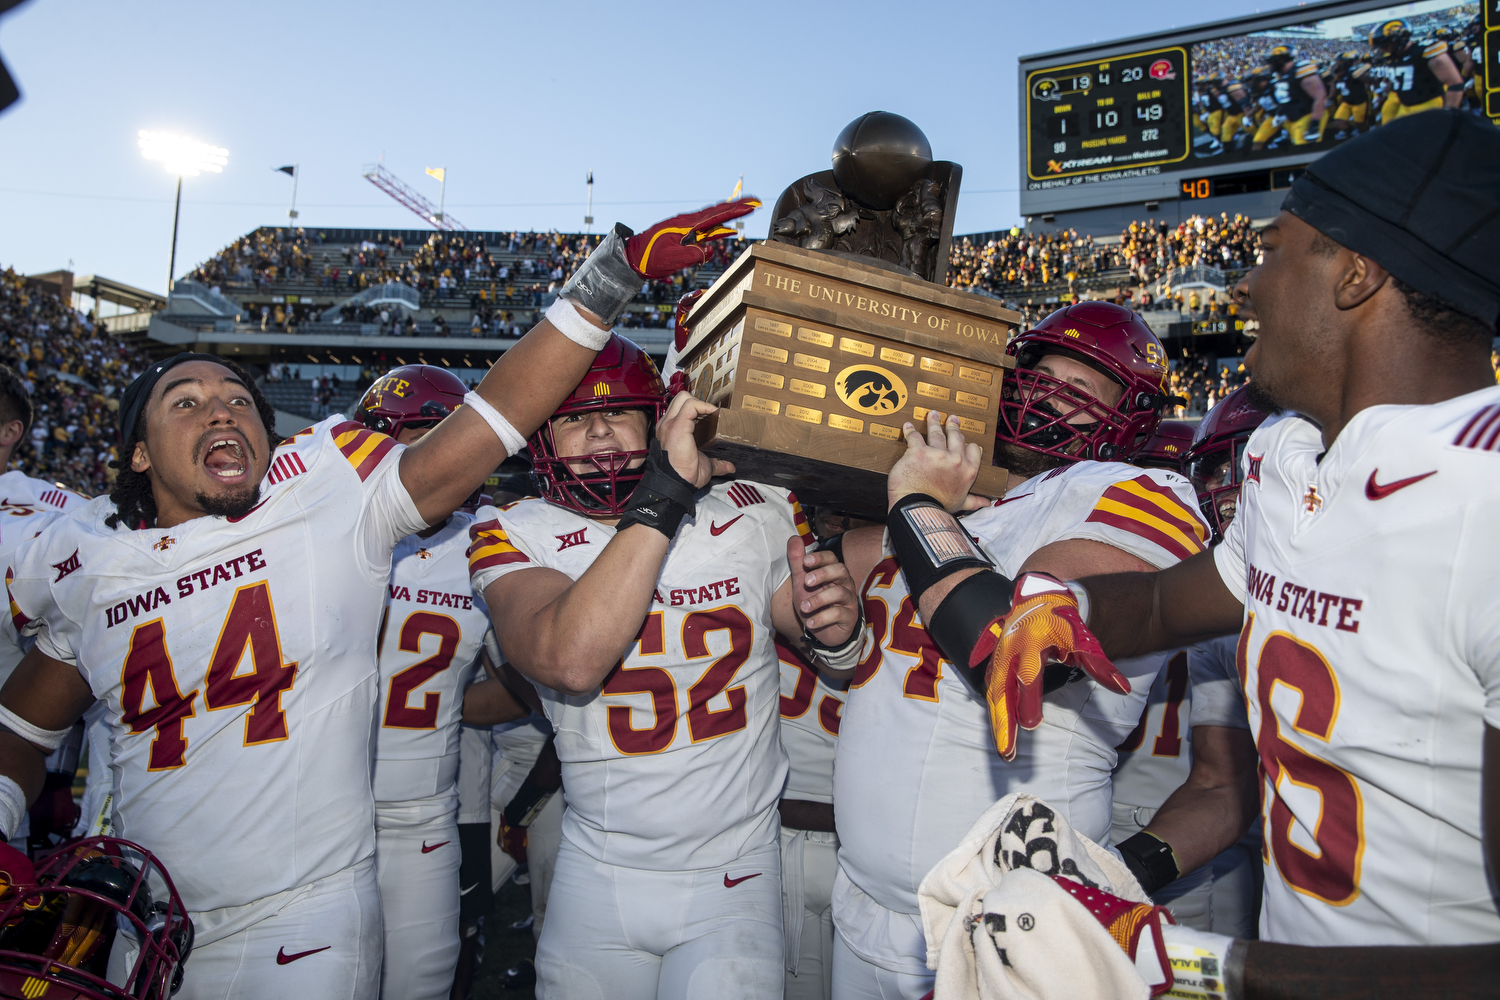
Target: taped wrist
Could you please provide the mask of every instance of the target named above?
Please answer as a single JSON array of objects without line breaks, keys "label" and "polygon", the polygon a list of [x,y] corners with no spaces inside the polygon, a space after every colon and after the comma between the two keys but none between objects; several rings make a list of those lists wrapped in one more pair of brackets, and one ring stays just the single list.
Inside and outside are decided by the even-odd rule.
[{"label": "taped wrist", "polygon": [[1178,878],[1181,873],[1175,854],[1168,843],[1145,831],[1140,831],[1116,846],[1127,866],[1148,895],[1152,895]]},{"label": "taped wrist", "polygon": [[617,531],[621,531],[634,524],[645,524],[660,531],[670,539],[674,538],[682,520],[696,511],[696,489],[676,472],[662,448],[659,440],[652,438],[642,478],[631,495],[628,508],[617,525]]},{"label": "taped wrist", "polygon": [[627,239],[634,235],[634,231],[618,223],[574,273],[559,292],[559,297],[570,300],[587,309],[612,326],[624,311],[627,305],[641,290],[645,279],[630,265],[625,252]]},{"label": "taped wrist", "polygon": [[503,811],[505,822],[513,828],[528,827],[545,805],[553,791],[543,788],[529,774]]},{"label": "taped wrist", "polygon": [[996,572],[984,570],[961,581],[936,608],[927,622],[928,633],[960,675],[978,695],[985,696],[987,664],[970,665],[973,651],[984,631],[999,618],[1010,612],[1014,587],[1013,581]]},{"label": "taped wrist", "polygon": [[569,339],[587,349],[597,351],[603,348],[612,334],[611,329],[601,329],[583,316],[573,302],[562,298],[556,298],[546,311],[545,317],[556,329]]},{"label": "taped wrist", "polygon": [[21,821],[27,814],[27,805],[25,793],[16,781],[6,775],[0,775],[0,840],[8,840],[12,831],[19,829]]},{"label": "taped wrist", "polygon": [[893,550],[899,561],[914,603],[919,603],[922,595],[941,579],[965,568],[991,569],[991,562],[980,553],[955,517],[933,498],[924,494],[910,494],[900,499],[889,511],[886,524]]}]

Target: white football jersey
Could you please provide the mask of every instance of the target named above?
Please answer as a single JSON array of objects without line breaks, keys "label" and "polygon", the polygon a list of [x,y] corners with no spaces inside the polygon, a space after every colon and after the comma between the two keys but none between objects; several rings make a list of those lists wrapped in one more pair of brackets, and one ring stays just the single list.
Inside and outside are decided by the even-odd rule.
[{"label": "white football jersey", "polygon": [[1481,846],[1481,759],[1485,723],[1500,729],[1500,593],[1494,564],[1500,541],[1500,396],[1499,386],[1428,406],[1374,406],[1357,413],[1325,452],[1318,426],[1294,413],[1267,420],[1245,448],[1245,482],[1235,519],[1214,556],[1225,584],[1246,606],[1238,657],[1262,768],[1267,868],[1261,938],[1305,945],[1448,945],[1500,941],[1500,920],[1487,886]]},{"label": "white football jersey", "polygon": [[[811,537],[799,505],[785,490],[746,482],[721,483],[700,494],[695,517],[684,521],[669,549],[650,610],[636,640],[598,692],[574,698],[537,684],[547,716],[555,728],[567,803],[562,832],[576,846],[598,861],[641,869],[681,871],[718,867],[775,842],[778,826],[776,807],[788,767],[778,734],[778,668],[770,597],[789,577],[785,541],[794,534]],[[471,569],[477,594],[503,574],[535,567],[550,567],[578,580],[613,536],[615,529],[540,499],[527,499],[498,510],[483,507],[472,532]]]},{"label": "white football jersey", "polygon": [[776,649],[780,664],[780,736],[790,765],[782,798],[824,803],[833,802],[833,763],[845,692],[829,684],[809,661],[777,634]]},{"label": "white football jersey", "polygon": [[53,523],[39,538],[23,543],[8,578],[13,617],[47,655],[76,666],[107,709],[111,729],[115,831],[161,856],[191,911],[236,906],[334,874],[374,853],[370,731],[377,697],[376,642],[395,542],[425,525],[397,472],[402,446],[337,415],[288,439],[274,452],[259,504],[241,518],[200,517],[167,529],[111,529],[104,522],[115,506],[104,496]]},{"label": "white football jersey", "polygon": [[1187,778],[1191,769],[1192,730],[1199,725],[1249,729],[1242,691],[1234,661],[1237,635],[1230,635],[1160,654],[1161,667],[1151,687],[1145,711],[1138,725],[1117,749],[1118,759],[1114,774],[1114,802],[1157,809]]},{"label": "white football jersey", "polygon": [[457,777],[463,696],[479,668],[479,655],[490,624],[486,602],[471,590],[466,555],[473,515],[460,510],[430,539],[412,534],[396,545],[378,646],[380,695],[378,704],[374,789],[376,801],[403,802],[452,791]]},{"label": "white football jersey", "polygon": [[21,509],[43,512],[71,512],[89,503],[90,498],[51,482],[30,477],[16,468],[0,474],[0,543],[6,542],[5,529],[13,524],[6,515]]},{"label": "white football jersey", "polygon": [[[835,916],[844,939],[863,957],[889,968],[904,968],[925,975],[925,951],[917,915],[917,887],[929,870],[954,848],[983,811],[1009,792],[1026,791],[1045,799],[1083,835],[1107,844],[1111,817],[1110,779],[1117,747],[1140,719],[1149,683],[1159,668],[1159,655],[1120,661],[1116,665],[1136,689],[1118,696],[1084,678],[1046,694],[1043,723],[1036,731],[1021,732],[1016,760],[1007,764],[996,753],[987,705],[953,669],[927,635],[886,536],[884,558],[863,583],[864,609],[879,648],[856,671],[846,703],[836,754],[834,802],[841,842],[841,876],[853,885],[835,893]],[[1081,462],[1036,477],[961,522],[1004,575],[1013,577],[1032,552],[1054,541],[1081,538],[1105,542],[1160,568],[1204,549],[1209,536],[1188,481],[1172,473],[1112,463]]]},{"label": "white football jersey", "polygon": [[[13,563],[16,552],[22,542],[39,535],[46,526],[61,516],[61,512],[27,504],[2,504],[0,508],[0,566],[9,569]],[[6,681],[25,654],[34,644],[34,636],[21,636],[11,616],[0,616],[0,659],[0,687]]]}]

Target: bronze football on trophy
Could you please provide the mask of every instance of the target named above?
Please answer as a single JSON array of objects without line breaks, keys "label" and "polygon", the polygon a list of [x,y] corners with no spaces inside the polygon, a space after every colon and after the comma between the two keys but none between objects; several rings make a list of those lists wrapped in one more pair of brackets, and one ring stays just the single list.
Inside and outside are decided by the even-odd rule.
[{"label": "bronze football on trophy", "polygon": [[864,114],[846,126],[835,141],[832,158],[832,171],[840,189],[867,209],[887,211],[893,208],[914,183],[925,175],[932,163],[932,149],[925,134],[911,121],[894,113],[877,111]]}]

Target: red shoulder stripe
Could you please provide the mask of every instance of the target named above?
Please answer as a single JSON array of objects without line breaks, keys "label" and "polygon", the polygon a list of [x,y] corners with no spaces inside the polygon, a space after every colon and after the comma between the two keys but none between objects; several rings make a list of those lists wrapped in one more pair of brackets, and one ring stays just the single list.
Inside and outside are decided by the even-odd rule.
[{"label": "red shoulder stripe", "polygon": [[1132,533],[1158,545],[1182,561],[1202,550],[1189,548],[1182,543],[1180,539],[1134,518],[1096,509],[1089,517],[1087,521],[1107,524]]}]

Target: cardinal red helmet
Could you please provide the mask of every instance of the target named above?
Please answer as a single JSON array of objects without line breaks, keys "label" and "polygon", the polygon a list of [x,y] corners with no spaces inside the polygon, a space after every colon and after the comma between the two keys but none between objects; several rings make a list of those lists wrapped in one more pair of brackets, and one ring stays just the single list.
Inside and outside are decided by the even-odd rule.
[{"label": "cardinal red helmet", "polygon": [[353,418],[374,431],[397,437],[403,429],[434,426],[461,405],[468,389],[464,382],[446,369],[428,365],[405,365],[393,369],[375,380],[362,397]]},{"label": "cardinal red helmet", "polygon": [[1242,386],[1225,396],[1200,422],[1186,457],[1185,470],[1198,492],[1200,506],[1217,536],[1221,538],[1235,514],[1242,481],[1241,459],[1245,443],[1253,431],[1270,415],[1252,401],[1247,386]]},{"label": "cardinal red helmet", "polygon": [[[5,877],[0,895],[0,996],[72,1000],[77,997],[92,1000],[167,1000],[181,984],[183,969],[192,947],[194,927],[165,867],[153,855],[129,841],[98,837],[76,841],[53,854],[31,874],[23,856],[14,851],[9,864],[0,863]],[[137,952],[122,985],[111,984],[106,978],[112,946]]]},{"label": "cardinal red helmet", "polygon": [[[641,468],[628,468],[632,460],[645,458],[647,450],[601,452],[585,456],[560,456],[553,439],[553,423],[557,418],[606,410],[639,409],[646,411],[649,428],[654,428],[671,398],[653,361],[636,344],[617,335],[612,335],[581,382],[547,422],[528,439],[534,471],[543,498],[587,516],[604,517],[623,515],[628,499],[643,475]],[[570,468],[569,463],[592,467],[592,471],[579,473]]]},{"label": "cardinal red helmet", "polygon": [[1163,419],[1143,449],[1133,457],[1132,464],[1145,468],[1159,468],[1180,472],[1195,433],[1195,425],[1183,420]]},{"label": "cardinal red helmet", "polygon": [[[1166,392],[1167,364],[1164,348],[1148,326],[1130,309],[1107,302],[1088,301],[1061,308],[1012,341],[1007,349],[1018,365],[1003,375],[997,440],[1071,462],[1083,460],[1126,461],[1147,444],[1171,398]],[[1056,353],[1070,354],[1106,374],[1124,389],[1118,401],[1111,406],[1063,380],[1035,370],[1044,356]]]}]

